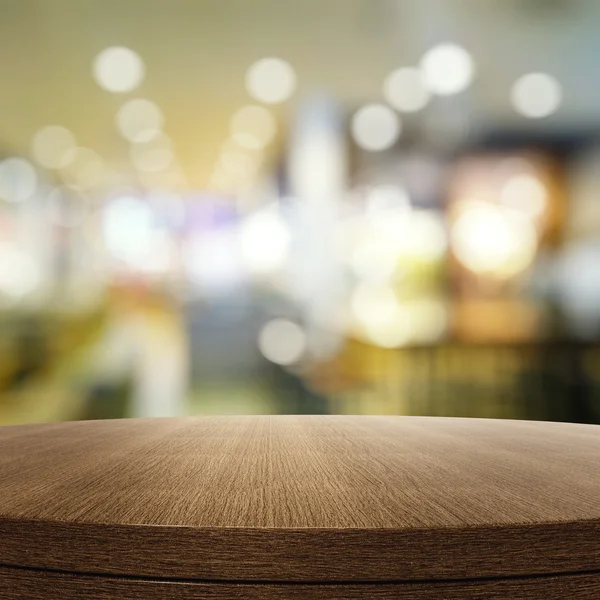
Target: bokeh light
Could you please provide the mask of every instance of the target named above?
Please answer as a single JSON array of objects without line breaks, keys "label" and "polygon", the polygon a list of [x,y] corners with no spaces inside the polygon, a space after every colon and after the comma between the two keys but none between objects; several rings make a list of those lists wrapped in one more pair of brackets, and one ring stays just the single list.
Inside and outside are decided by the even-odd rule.
[{"label": "bokeh light", "polygon": [[130,155],[132,162],[137,169],[144,172],[154,173],[168,169],[174,163],[174,155],[170,138],[163,133],[156,135],[147,142],[133,144],[130,149]]},{"label": "bokeh light", "polygon": [[374,283],[382,283],[392,278],[396,272],[399,256],[397,245],[388,239],[373,237],[365,240],[359,243],[351,255],[350,264],[355,275],[358,279]]},{"label": "bokeh light", "polygon": [[133,196],[121,196],[111,200],[104,209],[102,217],[102,229],[104,241],[109,254],[126,268],[146,272],[153,272],[164,269],[168,260],[168,244],[163,234],[157,228],[156,216],[150,203],[140,198]]},{"label": "bokeh light", "polygon": [[116,117],[116,121],[117,127],[122,136],[129,141],[135,143],[148,142],[162,130],[164,122],[164,117],[162,112],[156,104],[146,99],[134,99],[125,103],[119,110]]},{"label": "bokeh light", "polygon": [[401,126],[400,121],[395,112],[385,105],[377,104],[371,104],[363,107],[356,111],[352,119],[351,129],[353,138],[357,145],[363,149],[369,151],[381,151],[391,148],[397,140],[401,132]]},{"label": "bokeh light", "polygon": [[61,172],[65,177],[70,185],[80,188],[85,189],[93,187],[101,182],[106,173],[106,167],[103,160],[96,152],[91,149],[82,147],[77,147],[69,151],[65,157],[66,166],[61,169]]},{"label": "bokeh light", "polygon": [[5,295],[14,300],[17,300],[31,293],[37,288],[41,281],[41,272],[37,263],[32,257],[15,245],[8,243],[0,243],[0,293]]},{"label": "bokeh light", "polygon": [[302,357],[306,348],[306,336],[302,328],[297,324],[290,320],[278,318],[272,320],[265,325],[259,333],[258,342],[259,349],[265,358],[274,363],[286,366],[292,365],[298,362]]},{"label": "bokeh light", "polygon": [[231,135],[240,145],[252,148],[262,148],[271,142],[275,135],[277,130],[275,118],[269,110],[260,106],[249,105],[241,108],[233,115],[230,124]]},{"label": "bokeh light", "polygon": [[71,152],[76,146],[76,140],[72,133],[66,128],[61,126],[52,125],[43,128],[38,131],[33,138],[32,151],[35,158],[42,166],[51,169],[57,169],[66,166]]},{"label": "bokeh light", "polygon": [[258,211],[245,218],[240,225],[239,238],[241,257],[243,264],[251,273],[264,274],[272,273],[282,268],[285,264],[289,256],[292,238],[289,226],[279,211],[276,207],[269,207]]},{"label": "bokeh light", "polygon": [[273,104],[280,103],[290,98],[294,91],[296,86],[296,75],[292,66],[287,62],[278,58],[264,58],[251,65],[246,74],[245,82],[247,91],[251,97],[258,101]]},{"label": "bokeh light", "polygon": [[563,95],[562,88],[557,79],[550,75],[545,73],[531,73],[522,76],[515,82],[511,90],[511,101],[516,111],[526,117],[535,119],[549,116],[556,112],[561,104]]},{"label": "bokeh light", "polygon": [[398,111],[410,113],[419,111],[425,107],[430,99],[430,92],[424,85],[422,73],[418,69],[410,67],[404,67],[396,70],[389,75],[384,82],[383,91],[384,96],[387,102]]},{"label": "bokeh light", "polygon": [[516,212],[496,205],[474,201],[466,201],[461,208],[461,212],[452,227],[452,248],[458,260],[474,273],[492,275],[503,278],[513,276],[523,271],[532,263],[537,247],[537,234],[532,224]]},{"label": "bokeh light", "polygon": [[459,93],[465,90],[471,83],[474,73],[474,67],[473,60],[468,52],[459,45],[448,43],[435,46],[425,53],[420,63],[420,68],[425,86],[433,93],[445,96]]},{"label": "bokeh light", "polygon": [[383,286],[376,286],[366,283],[362,283],[357,286],[352,295],[351,302],[351,307],[353,315],[369,342],[385,348],[392,348],[404,345],[410,340],[412,329],[409,312],[400,304],[394,291],[391,287]]},{"label": "bokeh light", "polygon": [[239,257],[235,243],[235,232],[233,228],[222,228],[195,234],[184,244],[184,260],[186,271],[191,283],[207,296],[220,297],[232,292],[239,285],[241,278],[241,267]]},{"label": "bokeh light", "polygon": [[143,62],[139,55],[129,48],[123,47],[109,47],[100,52],[96,57],[93,64],[93,74],[95,79],[99,86],[107,91],[114,93],[124,93],[132,91],[140,85],[145,75],[145,67]]},{"label": "bokeh light", "polygon": [[219,161],[219,166],[224,172],[234,176],[247,177],[255,173],[258,162],[256,157],[240,150],[227,150],[221,153]]},{"label": "bokeh light", "polygon": [[519,174],[509,178],[500,191],[500,200],[505,206],[522,211],[526,214],[532,217],[538,217],[544,212],[548,203],[548,191],[542,182],[536,176],[529,174]]},{"label": "bokeh light", "polygon": [[369,192],[366,201],[366,211],[368,215],[376,215],[381,212],[409,210],[410,206],[410,198],[406,189],[398,185],[390,184],[382,184],[373,187]]}]

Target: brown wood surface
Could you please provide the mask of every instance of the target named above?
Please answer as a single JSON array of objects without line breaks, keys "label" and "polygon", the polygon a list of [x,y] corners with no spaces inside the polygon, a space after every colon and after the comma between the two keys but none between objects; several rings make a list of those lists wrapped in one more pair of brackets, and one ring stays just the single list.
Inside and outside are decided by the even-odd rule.
[{"label": "brown wood surface", "polygon": [[0,588],[3,600],[361,600],[598,600],[600,596],[600,574],[587,574],[511,579],[395,584],[248,584],[150,581],[134,579],[52,573],[12,569],[0,567]]},{"label": "brown wood surface", "polygon": [[399,582],[600,571],[600,428],[592,426],[508,421],[390,417],[239,417],[105,421],[0,428],[0,564],[83,573],[224,581]]}]

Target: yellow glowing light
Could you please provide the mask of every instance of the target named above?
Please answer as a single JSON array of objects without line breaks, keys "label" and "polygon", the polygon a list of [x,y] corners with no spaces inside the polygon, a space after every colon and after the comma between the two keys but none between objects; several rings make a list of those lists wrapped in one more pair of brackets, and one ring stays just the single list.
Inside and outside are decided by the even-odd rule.
[{"label": "yellow glowing light", "polygon": [[296,87],[296,75],[292,66],[288,63],[278,58],[264,58],[254,63],[247,71],[245,80],[247,92],[257,101],[273,104],[280,103],[290,98]]},{"label": "yellow glowing light", "polygon": [[261,353],[271,362],[282,365],[291,365],[298,362],[305,353],[307,343],[305,334],[301,327],[295,323],[286,319],[274,319],[266,324],[259,333],[258,344]]},{"label": "yellow glowing light", "polygon": [[351,130],[353,138],[357,145],[363,149],[369,151],[381,151],[392,147],[397,140],[401,132],[401,123],[397,115],[393,110],[386,106],[381,104],[371,104],[363,107],[356,111],[352,119]]},{"label": "yellow glowing light", "polygon": [[35,135],[33,139],[32,149],[35,159],[43,166],[50,169],[57,169],[66,166],[70,152],[75,148],[76,142],[72,133],[64,127],[52,125],[40,129]]},{"label": "yellow glowing light", "polygon": [[533,224],[514,211],[490,204],[473,202],[467,205],[454,224],[452,231],[452,246],[457,259],[471,271],[481,274],[491,274],[501,277],[510,277],[526,269],[534,259],[537,248],[537,237]]},{"label": "yellow glowing light", "polygon": [[230,129],[232,137],[241,145],[248,144],[252,145],[256,148],[260,148],[265,146],[271,142],[276,133],[276,122],[274,117],[268,109],[260,106],[248,105],[238,110],[233,116],[230,123]]},{"label": "yellow glowing light", "polygon": [[108,47],[97,55],[94,61],[93,68],[93,74],[95,79],[99,86],[107,91],[114,93],[124,93],[129,92],[139,86],[143,79],[145,74],[145,67],[143,62],[139,55],[130,49],[123,47]]},{"label": "yellow glowing light", "polygon": [[162,129],[164,122],[164,117],[159,107],[154,103],[145,99],[135,99],[127,102],[119,109],[116,118],[116,124],[119,131],[124,138],[131,142],[147,142],[154,138]]},{"label": "yellow glowing light", "polygon": [[421,73],[417,68],[405,67],[397,70],[391,73],[386,79],[384,83],[383,92],[384,96],[388,103],[398,111],[411,113],[416,112],[424,108],[429,101],[431,96],[429,90],[425,87]]},{"label": "yellow glowing light", "polygon": [[562,101],[563,95],[562,87],[557,79],[546,73],[530,73],[519,78],[514,84],[511,91],[511,100],[515,110],[524,116],[530,118],[543,118],[549,116],[557,111]]},{"label": "yellow glowing light", "polygon": [[441,44],[430,49],[423,57],[420,63],[420,68],[425,86],[433,93],[440,95],[452,95],[463,91],[470,85],[474,74],[474,65],[470,54],[461,46],[454,44]]}]

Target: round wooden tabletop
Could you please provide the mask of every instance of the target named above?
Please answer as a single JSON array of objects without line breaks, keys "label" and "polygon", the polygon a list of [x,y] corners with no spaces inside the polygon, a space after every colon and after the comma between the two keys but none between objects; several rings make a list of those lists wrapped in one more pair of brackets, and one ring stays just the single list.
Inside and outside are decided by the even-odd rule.
[{"label": "round wooden tabletop", "polygon": [[381,582],[445,581],[518,576],[580,575],[600,571],[600,427],[539,422],[399,417],[262,416],[98,421],[0,428],[0,565],[71,573],[219,582],[342,582],[347,585]]}]

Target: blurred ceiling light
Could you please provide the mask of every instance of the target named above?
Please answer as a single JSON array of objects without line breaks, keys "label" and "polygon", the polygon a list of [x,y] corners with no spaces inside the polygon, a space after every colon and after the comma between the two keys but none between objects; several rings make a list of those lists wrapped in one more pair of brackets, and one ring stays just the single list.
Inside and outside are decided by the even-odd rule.
[{"label": "blurred ceiling light", "polygon": [[158,134],[162,129],[164,122],[164,117],[162,112],[156,104],[146,99],[135,99],[129,101],[122,105],[117,114],[116,119],[117,128],[123,137],[131,142],[148,142]]},{"label": "blurred ceiling light", "polygon": [[387,106],[379,104],[371,104],[363,107],[356,111],[352,119],[351,129],[353,138],[357,145],[363,149],[369,151],[381,151],[392,147],[398,138],[401,132],[401,123],[396,113]]},{"label": "blurred ceiling light", "polygon": [[135,167],[141,171],[154,173],[168,169],[174,163],[174,155],[170,138],[163,133],[159,133],[150,140],[146,142],[133,144],[130,149],[130,157]]},{"label": "blurred ceiling light", "polygon": [[526,117],[531,118],[541,118],[546,117],[556,112],[562,101],[563,94],[561,84],[553,77],[545,73],[530,73],[519,78],[513,85],[511,92],[511,101],[516,111]]},{"label": "blurred ceiling light", "polygon": [[61,169],[62,173],[69,178],[71,183],[77,187],[84,188],[91,188],[101,182],[106,173],[106,169],[102,158],[94,151],[88,148],[78,147],[70,150],[65,156],[65,160],[66,166]]},{"label": "blurred ceiling light", "polygon": [[296,75],[292,66],[287,62],[278,58],[265,58],[256,62],[248,68],[245,79],[246,88],[251,97],[259,101],[271,104],[280,103],[290,98],[296,87]]},{"label": "blurred ceiling light", "polygon": [[307,343],[305,334],[302,328],[295,323],[286,319],[279,318],[268,322],[261,330],[258,337],[258,345],[263,356],[273,363],[286,366],[296,363],[301,359],[305,352]]},{"label": "blurred ceiling light", "polygon": [[37,263],[27,254],[14,245],[7,243],[2,243],[0,246],[0,292],[5,294],[15,299],[19,299],[35,290],[41,282],[41,272]]},{"label": "blurred ceiling light", "polygon": [[502,277],[510,277],[525,270],[534,259],[537,247],[537,235],[532,224],[514,211],[498,206],[481,202],[465,203],[462,214],[456,220],[452,229],[452,247],[457,258],[465,267],[478,274],[490,274]]},{"label": "blurred ceiling light", "polygon": [[265,108],[260,106],[248,105],[240,109],[233,115],[230,125],[231,136],[241,145],[253,145],[257,148],[263,147],[270,143],[274,137],[276,132],[276,122],[274,117],[270,111]]},{"label": "blurred ceiling light", "polygon": [[70,152],[76,145],[76,141],[72,133],[67,129],[61,126],[53,126],[55,125],[42,128],[34,135],[32,149],[35,159],[43,166],[50,169],[57,169],[66,166],[68,157]]},{"label": "blurred ceiling light", "polygon": [[421,73],[417,68],[407,67],[393,71],[385,80],[383,90],[383,94],[388,103],[398,111],[411,113],[416,112],[424,108],[430,100],[430,93],[423,83],[423,78]]},{"label": "blurred ceiling light", "polygon": [[374,187],[370,190],[367,197],[366,206],[367,215],[375,215],[382,212],[397,211],[404,211],[410,209],[410,198],[406,189],[400,186],[391,184],[382,184]]},{"label": "blurred ceiling light", "polygon": [[291,233],[287,223],[276,207],[268,207],[249,216],[240,224],[239,239],[241,258],[244,265],[251,273],[262,274],[268,274],[276,271],[284,266],[290,254],[291,240]]},{"label": "blurred ceiling light", "polygon": [[87,206],[80,197],[76,197],[73,189],[66,186],[62,186],[51,190],[46,199],[46,205],[50,219],[57,224],[66,227],[75,227],[81,224],[84,219]]},{"label": "blurred ceiling light", "polygon": [[513,175],[505,184],[502,188],[500,194],[500,201],[506,206],[523,212],[529,216],[534,218],[539,216],[545,211],[548,201],[548,193],[546,188],[538,178],[529,174]]},{"label": "blurred ceiling light", "polygon": [[37,187],[37,174],[34,168],[27,160],[16,157],[12,157],[0,162],[0,197],[10,202],[18,202],[26,200],[34,195]]},{"label": "blurred ceiling light", "polygon": [[464,91],[471,83],[474,73],[474,66],[473,61],[469,53],[459,45],[448,43],[438,45],[427,51],[421,59],[420,68],[425,86],[433,93],[440,95],[452,95]]},{"label": "blurred ceiling light", "polygon": [[143,79],[145,74],[145,67],[143,62],[139,55],[130,49],[125,47],[109,47],[100,52],[96,57],[93,64],[93,74],[95,79],[99,86],[107,91],[115,93],[124,93],[132,91],[139,86]]}]

